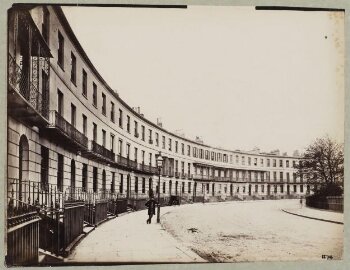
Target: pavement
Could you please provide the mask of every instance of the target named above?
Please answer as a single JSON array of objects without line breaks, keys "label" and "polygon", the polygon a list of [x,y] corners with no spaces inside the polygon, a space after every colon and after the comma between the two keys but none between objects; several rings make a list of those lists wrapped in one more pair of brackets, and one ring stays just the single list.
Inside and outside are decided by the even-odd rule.
[{"label": "pavement", "polygon": [[291,208],[282,209],[284,212],[298,216],[322,221],[335,223],[338,224],[343,224],[344,214],[342,213],[332,211],[307,207],[304,204],[302,207],[298,206]]},{"label": "pavement", "polygon": [[[179,263],[200,262],[206,262],[204,260],[165,231],[160,224],[156,224],[156,216],[153,217],[152,224],[146,224],[147,214],[145,210],[130,213],[121,217],[116,218],[100,225],[85,238],[82,240],[65,261],[67,263],[105,263],[113,262],[114,263],[168,263],[175,262]],[[161,211],[162,216],[176,207],[163,207]]]}]

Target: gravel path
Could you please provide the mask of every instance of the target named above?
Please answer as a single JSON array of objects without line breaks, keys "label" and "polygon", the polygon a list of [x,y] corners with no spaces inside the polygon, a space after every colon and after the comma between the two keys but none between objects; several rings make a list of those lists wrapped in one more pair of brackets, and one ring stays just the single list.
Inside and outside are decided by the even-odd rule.
[{"label": "gravel path", "polygon": [[180,207],[164,215],[163,220],[163,227],[177,239],[184,243],[188,247],[207,260],[214,262],[265,261],[322,260],[322,255],[332,255],[334,259],[341,259],[343,250],[343,225],[336,224],[303,218],[282,212],[281,209],[288,209],[299,208],[299,200],[277,200],[273,201],[250,201],[204,204],[197,204]]}]

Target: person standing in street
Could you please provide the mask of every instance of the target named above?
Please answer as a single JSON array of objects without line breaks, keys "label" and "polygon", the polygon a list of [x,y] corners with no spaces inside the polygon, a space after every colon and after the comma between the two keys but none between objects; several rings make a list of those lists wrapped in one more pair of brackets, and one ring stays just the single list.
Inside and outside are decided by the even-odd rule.
[{"label": "person standing in street", "polygon": [[151,221],[154,214],[155,216],[155,210],[157,202],[155,201],[153,196],[151,196],[149,200],[145,204],[148,209],[148,214],[149,218],[147,220],[147,224],[151,224]]}]

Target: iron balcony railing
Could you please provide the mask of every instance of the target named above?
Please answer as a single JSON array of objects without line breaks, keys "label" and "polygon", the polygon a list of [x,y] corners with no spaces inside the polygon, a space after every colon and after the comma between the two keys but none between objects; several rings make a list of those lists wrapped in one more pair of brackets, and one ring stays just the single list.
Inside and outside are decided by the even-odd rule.
[{"label": "iron balcony railing", "polygon": [[181,178],[184,179],[186,179],[187,178],[187,174],[183,172],[181,174]]},{"label": "iron balcony railing", "polygon": [[50,111],[51,125],[57,128],[62,131],[65,135],[76,143],[86,148],[88,148],[88,138],[83,134],[77,130],[74,126],[64,119],[62,115],[61,115],[56,111]]},{"label": "iron balcony railing", "polygon": [[49,104],[48,89],[42,89],[42,94],[37,88],[30,79],[29,72],[24,72],[22,68],[16,63],[15,59],[9,53],[8,74],[8,82],[11,87],[19,93],[20,93],[23,98],[28,101],[33,108],[41,115],[47,119],[49,115]]},{"label": "iron balcony railing", "polygon": [[135,161],[133,161],[128,158],[124,157],[120,155],[118,155],[117,158],[117,163],[123,166],[131,169],[135,169],[136,171],[137,167],[137,162]]},{"label": "iron balcony railing", "polygon": [[150,166],[152,165],[147,165],[143,163],[139,164],[138,165],[139,169],[144,172],[154,174],[158,174],[158,168],[156,167]]},{"label": "iron balcony railing", "polygon": [[112,161],[115,161],[115,153],[107,149],[103,146],[99,145],[99,144],[92,140],[91,143],[91,151],[104,157]]}]

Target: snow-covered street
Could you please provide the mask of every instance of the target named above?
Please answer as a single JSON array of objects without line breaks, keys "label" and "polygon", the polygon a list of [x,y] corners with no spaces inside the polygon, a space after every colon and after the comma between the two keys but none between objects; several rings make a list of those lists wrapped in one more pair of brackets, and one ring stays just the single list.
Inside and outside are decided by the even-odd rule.
[{"label": "snow-covered street", "polygon": [[[277,201],[249,201],[206,204],[198,204],[168,212],[163,218],[163,226],[177,239],[209,261],[227,262],[248,261],[265,261],[322,260],[322,255],[332,255],[334,260],[342,258],[343,242],[343,225],[336,224],[295,216],[282,212],[281,209],[300,209],[299,200],[279,200]],[[329,212],[330,217],[335,213]],[[323,210],[324,216],[328,213]]]},{"label": "snow-covered street", "polygon": [[[210,262],[270,261],[317,260],[322,260],[322,255],[332,255],[334,259],[341,259],[343,249],[343,225],[305,218],[285,213],[280,209],[300,209],[299,200],[275,200],[273,201],[242,201],[185,205],[161,208],[161,225],[157,224],[155,216],[151,225],[146,224],[147,213],[143,210],[118,217],[103,224],[83,239],[66,261],[67,263],[82,262],[113,262],[117,263],[134,262]],[[323,212],[322,217],[328,216],[328,212]],[[335,214],[329,212],[330,217]]]}]

